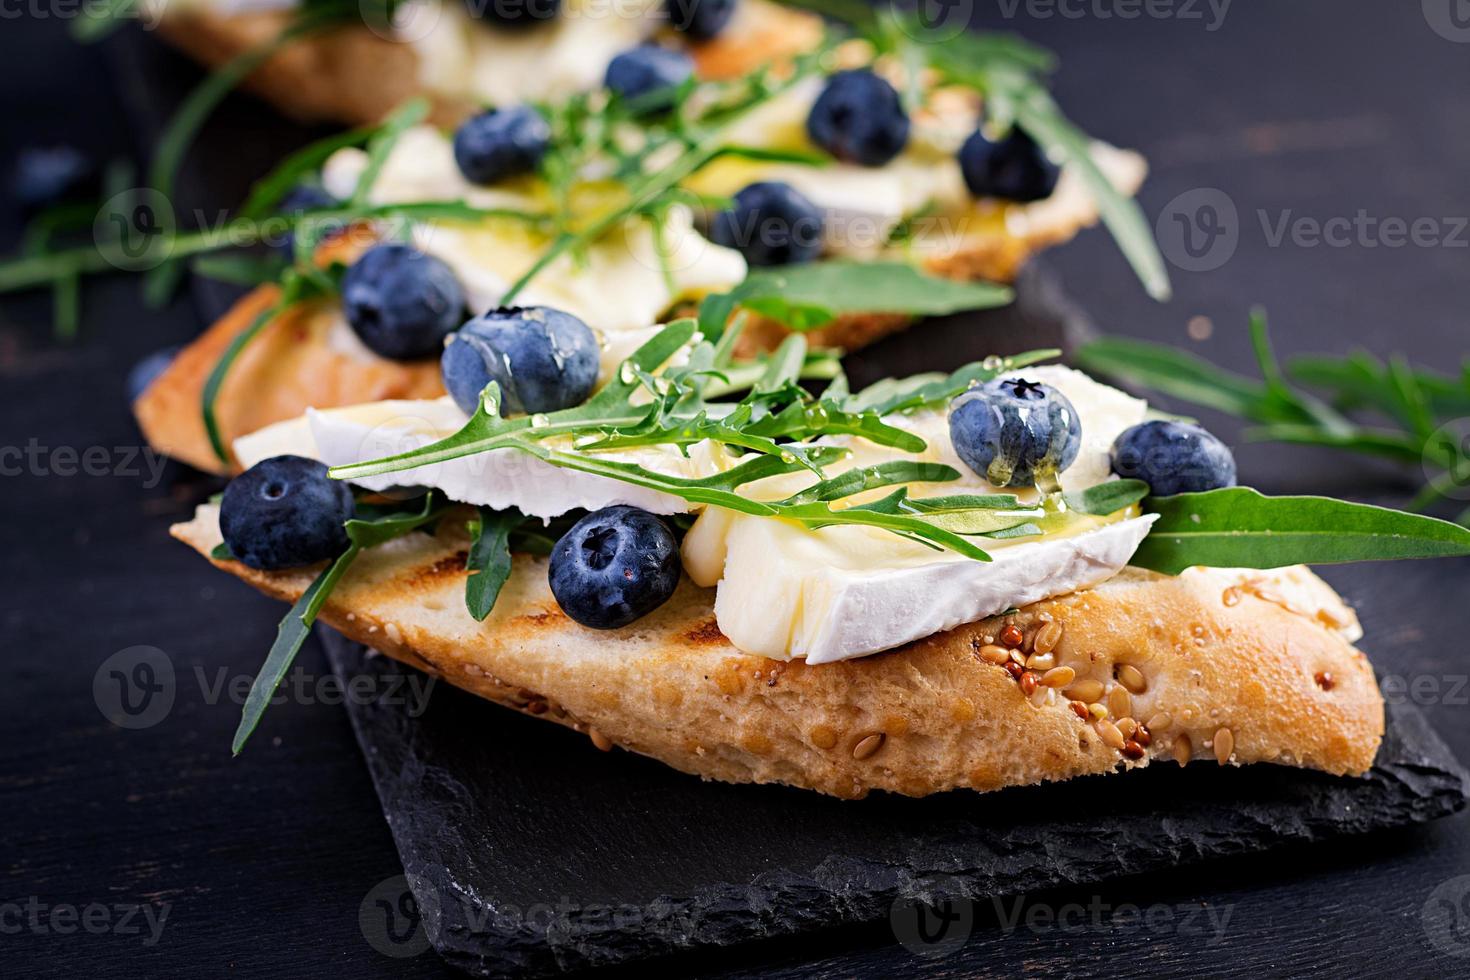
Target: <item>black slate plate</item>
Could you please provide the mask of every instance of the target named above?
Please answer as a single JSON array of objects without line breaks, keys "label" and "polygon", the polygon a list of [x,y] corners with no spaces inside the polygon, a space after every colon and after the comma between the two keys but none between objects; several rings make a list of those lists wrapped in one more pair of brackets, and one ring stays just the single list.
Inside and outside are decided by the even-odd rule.
[{"label": "black slate plate", "polygon": [[[408,919],[391,929],[365,917],[368,937],[386,953],[428,940],[454,966],[481,975],[543,975],[815,931],[840,923],[893,919],[901,940],[903,912],[915,902],[967,900],[1073,884],[1436,819],[1464,807],[1469,778],[1413,706],[1391,705],[1387,736],[1368,778],[1345,779],[1280,767],[1153,766],[1143,771],[982,795],[960,792],[919,800],[881,796],[850,803],[794,789],[705,783],[638,755],[596,752],[585,736],[502,709],[441,683],[416,710],[382,700],[348,707],[406,871],[422,932]],[[325,629],[320,633],[335,671],[345,679],[366,672],[378,677],[374,690],[394,690],[384,679],[411,671]]]}]

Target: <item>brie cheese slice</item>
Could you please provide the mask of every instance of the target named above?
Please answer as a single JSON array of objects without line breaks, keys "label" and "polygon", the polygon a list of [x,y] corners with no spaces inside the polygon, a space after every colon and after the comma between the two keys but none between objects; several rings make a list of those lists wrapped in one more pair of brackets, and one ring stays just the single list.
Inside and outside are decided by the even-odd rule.
[{"label": "brie cheese slice", "polygon": [[[1156,515],[1109,524],[1069,536],[1052,536],[1005,544],[977,541],[993,558],[981,563],[950,552],[937,553],[901,539],[865,542],[873,529],[841,526],[814,533],[780,520],[736,517],[714,606],[720,630],[742,651],[782,660],[802,658],[812,665],[874,654],[1039,600],[1094,586],[1116,575],[1139,547]],[[865,552],[873,558],[852,562]]]},{"label": "brie cheese slice", "polygon": [[[687,513],[692,506],[679,497],[593,474],[561,468],[514,449],[500,449],[352,482],[374,492],[413,486],[440,489],[450,500],[497,509],[516,508],[528,516],[546,520],[579,509],[594,510],[616,504],[632,505],[657,514]],[[305,417],[275,424],[234,442],[236,455],[246,467],[273,455],[292,454],[314,458],[332,467],[411,451],[458,432],[468,419],[449,397],[432,400],[394,400],[327,410],[310,409]],[[687,459],[671,447],[654,447],[598,454],[600,459],[634,463],[666,475],[694,478],[716,474],[725,464],[724,450],[703,442],[691,447]]]}]

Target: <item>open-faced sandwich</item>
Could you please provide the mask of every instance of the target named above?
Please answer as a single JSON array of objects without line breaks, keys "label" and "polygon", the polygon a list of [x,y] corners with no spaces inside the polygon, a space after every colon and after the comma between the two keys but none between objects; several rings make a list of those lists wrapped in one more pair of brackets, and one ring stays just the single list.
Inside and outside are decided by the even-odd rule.
[{"label": "open-faced sandwich", "polygon": [[310,147],[264,184],[243,215],[267,227],[269,208],[284,207],[293,259],[280,283],[257,290],[189,347],[136,403],[140,423],[153,446],[203,469],[229,470],[232,439],[317,406],[441,394],[434,359],[467,312],[505,306],[555,306],[587,323],[616,360],[650,337],[648,326],[716,293],[757,314],[742,337],[742,352],[773,349],[791,330],[805,331],[812,346],[855,348],[923,316],[1004,303],[1010,293],[988,282],[1008,281],[1033,251],[1068,238],[1102,214],[1152,290],[1167,288],[1156,253],[1131,198],[1146,170],[1140,156],[1084,137],[1063,120],[1035,76],[1045,57],[1013,41],[963,36],[930,44],[893,32],[828,42],[786,64],[727,82],[696,82],[672,52],[644,46],[625,53],[627,71],[608,71],[606,87],[551,103],[501,105],[446,131],[424,123],[425,104],[409,103],[378,130]]},{"label": "open-faced sandwich", "polygon": [[1384,727],[1383,706],[1352,609],[1300,563],[1470,554],[1470,529],[1429,518],[1318,497],[1267,497],[1237,484],[1232,453],[1200,426],[1152,415],[1144,402],[1068,368],[1039,364],[1054,352],[986,360],[948,374],[887,381],[851,394],[839,373],[819,396],[798,384],[806,345],[797,335],[756,365],[733,355],[745,316],[712,315],[662,326],[620,366],[602,365],[594,332],[572,314],[548,308],[490,311],[451,337],[442,364],[448,396],[314,411],[236,441],[246,471],[173,533],[217,565],[293,606],[251,694],[235,745],[241,747],[314,620],[486,698],[585,732],[599,749],[621,746],[710,779],[783,783],[850,798],[878,789],[916,796],[962,787],[987,790],[1172,761],[1271,762],[1354,775],[1370,768]]},{"label": "open-faced sandwich", "polygon": [[244,84],[292,116],[360,124],[375,123],[404,101],[421,95],[432,99],[434,119],[451,125],[478,107],[554,99],[598,86],[618,56],[638,46],[652,46],[691,66],[701,79],[728,80],[816,48],[823,41],[823,22],[814,14],[766,0],[367,0],[343,3],[290,0],[193,0],[187,3],[145,0],[143,6],[164,37],[209,67],[222,68],[261,52],[262,62],[248,74]]}]

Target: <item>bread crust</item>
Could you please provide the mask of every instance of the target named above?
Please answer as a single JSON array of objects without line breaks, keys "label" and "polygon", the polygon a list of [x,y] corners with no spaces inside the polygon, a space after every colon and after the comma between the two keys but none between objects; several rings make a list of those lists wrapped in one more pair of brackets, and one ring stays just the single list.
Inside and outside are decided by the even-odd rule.
[{"label": "bread crust", "polygon": [[[342,335],[345,329],[335,308],[316,303],[302,303],[287,310],[266,326],[239,354],[216,397],[216,420],[227,447],[238,437],[278,421],[303,415],[308,407],[330,407],[394,398],[432,398],[444,394],[437,359],[398,363],[358,349]],[[232,341],[277,301],[278,288],[269,285],[255,289],[192,343],[188,344],[133,405],[140,427],[149,444],[163,453],[207,472],[225,473],[239,469],[232,456],[229,463],[220,460],[212,448],[202,419],[202,392],[209,375]]]},{"label": "bread crust", "polygon": [[[295,42],[271,58],[245,79],[244,86],[292,117],[306,122],[333,121],[359,125],[376,123],[407,99],[424,94],[431,99],[431,121],[449,127],[476,109],[474,102],[421,90],[418,55],[413,46],[379,36],[360,24],[314,34]],[[718,38],[688,47],[700,77],[712,80],[738,78],[767,63],[813,49],[824,33],[819,17],[772,3],[752,3],[732,27]],[[294,15],[288,11],[263,11],[226,14],[198,8],[166,12],[157,28],[166,40],[209,68],[217,68],[278,36]]]},{"label": "bread crust", "polygon": [[[958,788],[985,791],[1188,759],[1225,758],[1231,764],[1272,762],[1356,775],[1370,768],[1383,732],[1383,705],[1370,665],[1344,636],[1356,619],[1329,587],[1303,568],[1257,573],[1196,569],[1174,578],[1130,569],[1096,589],[1034,604],[1011,615],[975,623],[878,655],[819,667],[749,656],[731,647],[713,619],[713,592],[683,582],[670,602],[630,627],[608,632],[583,629],[563,615],[547,587],[545,559],[519,555],[491,618],[477,624],[464,608],[464,522],[447,518],[433,537],[419,532],[363,554],[328,601],[320,618],[343,634],[483,697],[586,733],[598,748],[619,746],[711,780],[794,785],[845,798],[860,798],[875,789],[916,797]],[[1027,694],[1010,670],[987,661],[984,650],[1014,624],[1031,644],[1048,622],[1061,628],[1054,658],[1079,676],[1107,687],[1098,702],[1122,708],[1118,675],[1140,690],[1128,695],[1137,720],[1157,719],[1137,759],[1110,745],[1104,725],[1079,717],[1066,695]],[[294,602],[318,569],[265,574],[228,560],[213,563],[277,599]],[[209,504],[171,533],[206,557],[219,541],[218,508]]]}]

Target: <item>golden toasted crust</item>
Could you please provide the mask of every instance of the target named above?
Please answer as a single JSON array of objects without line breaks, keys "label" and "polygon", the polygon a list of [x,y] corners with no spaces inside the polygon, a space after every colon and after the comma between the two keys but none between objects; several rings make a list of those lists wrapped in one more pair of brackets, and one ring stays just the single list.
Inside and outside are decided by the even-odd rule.
[{"label": "golden toasted crust", "polygon": [[[916,797],[961,787],[985,791],[1188,758],[1282,763],[1342,774],[1362,774],[1372,763],[1383,729],[1383,705],[1367,660],[1339,632],[1353,617],[1331,589],[1304,569],[1249,574],[1195,569],[1175,579],[1130,569],[1099,588],[1032,605],[1010,616],[962,627],[888,653],[819,667],[743,655],[729,644],[714,621],[711,592],[683,582],[670,602],[632,626],[606,632],[583,629],[563,615],[547,587],[545,560],[520,555],[491,618],[479,624],[464,609],[463,522],[445,520],[437,537],[417,533],[363,554],[328,601],[321,618],[340,632],[483,697],[586,732],[600,749],[618,745],[702,777],[733,782],[782,783],[853,799],[877,788]],[[1061,634],[1052,656],[1078,674],[1060,695],[1024,679],[985,659],[1007,625],[1019,629],[1029,647],[1048,623]],[[262,574],[229,560],[214,564],[283,601],[297,598],[317,570]],[[171,533],[206,556],[220,541],[217,507],[207,506]],[[1068,698],[1080,694],[1112,707],[1116,727],[1079,717]],[[1135,725],[1151,718],[1155,729],[1140,737]]]},{"label": "golden toasted crust", "polygon": [[[303,415],[308,407],[331,407],[392,398],[430,398],[444,394],[437,361],[399,362],[382,358],[338,340],[344,331],[335,308],[309,302],[290,308],[263,329],[235,360],[216,399],[216,418],[227,447],[238,437],[275,422]],[[186,348],[137,400],[134,407],[141,429],[153,448],[205,471],[226,472],[239,467],[224,464],[213,451],[203,423],[202,394],[206,380],[232,340],[275,303],[277,288],[268,286],[253,291]]]},{"label": "golden toasted crust", "polygon": [[[375,124],[408,98],[425,93],[433,97],[432,121],[451,126],[477,107],[472,103],[421,91],[418,55],[412,45],[389,40],[357,24],[303,38],[272,57],[246,79],[245,86],[296,119]],[[753,4],[721,37],[689,47],[699,76],[708,79],[738,78],[760,66],[812,49],[821,40],[823,27],[815,15],[770,3]],[[214,69],[275,38],[290,22],[292,13],[278,11],[224,14],[202,9],[168,11],[158,24],[159,34],[203,64]]]}]

